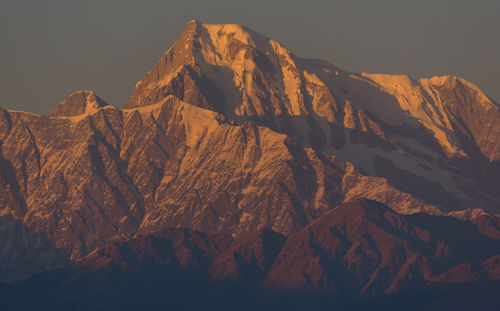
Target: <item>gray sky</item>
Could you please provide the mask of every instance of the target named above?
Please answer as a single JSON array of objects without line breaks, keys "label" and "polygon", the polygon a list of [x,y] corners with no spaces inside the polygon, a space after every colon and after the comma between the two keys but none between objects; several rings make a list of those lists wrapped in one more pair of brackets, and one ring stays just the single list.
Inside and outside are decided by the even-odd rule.
[{"label": "gray sky", "polygon": [[211,23],[242,23],[260,33],[278,41],[302,57],[322,58],[350,72],[405,73],[417,78],[448,74],[458,75],[476,84],[494,100],[500,102],[500,0],[432,0],[409,1],[403,0],[340,0],[336,1],[320,0],[297,1],[249,0],[196,0],[171,1],[149,0],[136,1],[126,0],[0,0],[0,107],[44,114],[76,89],[91,89],[112,105],[123,106],[138,80],[147,73],[161,56],[175,41],[189,20],[196,19]]}]

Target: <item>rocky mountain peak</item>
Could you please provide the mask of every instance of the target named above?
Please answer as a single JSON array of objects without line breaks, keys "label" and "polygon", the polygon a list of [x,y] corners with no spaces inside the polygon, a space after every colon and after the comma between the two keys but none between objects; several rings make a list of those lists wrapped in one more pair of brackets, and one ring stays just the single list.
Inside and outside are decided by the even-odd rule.
[{"label": "rocky mountain peak", "polygon": [[[456,76],[447,76],[416,80],[406,75],[351,73],[344,71],[325,61],[300,58],[275,41],[238,24],[209,24],[194,20],[188,23],[177,41],[137,86],[125,108],[131,108],[154,105],[171,95],[190,105],[214,111],[239,124],[249,121],[279,133],[289,135],[303,147],[310,147],[326,154],[345,158],[369,174],[388,179],[391,184],[405,185],[410,175],[413,181],[402,187],[407,192],[414,194],[416,183],[432,181],[442,185],[441,194],[428,195],[427,191],[418,191],[418,196],[428,203],[443,206],[457,206],[458,202],[450,197],[458,197],[461,202],[478,202],[477,197],[485,198],[488,203],[480,204],[482,209],[496,204],[488,198],[497,197],[489,184],[498,184],[494,176],[499,169],[497,163],[500,158],[500,125],[497,121],[500,116],[499,107],[473,84]],[[471,184],[471,179],[483,184],[477,189],[459,190]],[[461,177],[454,177],[455,165],[460,165]],[[465,203],[462,208],[468,208],[471,203]]]},{"label": "rocky mountain peak", "polygon": [[66,100],[60,103],[48,113],[49,116],[58,117],[71,117],[78,116],[84,114],[88,114],[98,109],[108,105],[107,103],[96,95],[93,91],[87,90],[82,90],[70,94]]},{"label": "rocky mountain peak", "polygon": [[124,110],[112,108],[91,91],[81,91],[71,95],[45,116],[6,110],[0,114],[0,137],[2,141],[0,164],[0,209],[8,208],[32,230],[48,233],[55,245],[66,249],[72,258],[83,256],[110,241],[154,232],[166,227],[186,227],[206,232],[227,231],[238,237],[265,226],[285,235],[293,234],[340,203],[359,198],[374,199],[403,214],[426,212],[437,214],[477,207],[491,213],[499,213],[499,183],[500,135],[499,112],[482,93],[463,80],[452,77],[416,81],[405,75],[360,74],[345,72],[324,61],[299,58],[276,42],[239,25],[206,24],[193,20],[177,41],[138,85]]},{"label": "rocky mountain peak", "polygon": [[[186,26],[183,32],[174,46],[178,49],[182,43],[185,47],[193,44],[198,51],[203,50],[207,62],[220,62],[225,60],[223,59],[229,57],[234,57],[233,53],[237,53],[245,49],[256,49],[263,53],[272,51],[272,44],[276,44],[275,41],[254,31],[242,24],[216,24],[204,23],[197,20],[192,20]],[[206,55],[209,50],[220,55]],[[287,51],[287,53],[292,53],[281,46],[282,49]]]},{"label": "rocky mountain peak", "polygon": [[[284,86],[282,80],[284,75],[293,80],[294,72],[297,72],[293,54],[277,42],[238,24],[208,24],[197,21],[191,21],[187,25],[177,41],[138,85],[124,108],[131,108],[153,104],[169,95],[174,95],[185,101],[201,107],[231,115],[253,115],[280,114],[289,109],[280,104],[278,97],[284,97]],[[271,91],[270,96],[277,97],[271,105],[264,98]],[[286,65],[288,69],[284,71],[280,68]],[[297,114],[298,108],[292,113]]]},{"label": "rocky mountain peak", "polygon": [[[57,309],[53,297],[66,309],[77,293],[85,309],[105,307],[87,304],[91,301],[122,307],[105,299],[119,299],[126,309],[132,307],[124,298],[136,299],[139,309],[159,309],[145,307],[143,302],[162,296],[161,306],[173,305],[168,293],[181,301],[200,301],[192,292],[205,293],[214,302],[213,285],[244,289],[245,294],[267,289],[287,290],[294,296],[301,291],[327,293],[352,299],[415,291],[432,285],[455,284],[500,280],[500,218],[495,214],[500,214],[500,113],[497,105],[473,84],[454,76],[415,80],[405,75],[348,73],[324,61],[299,58],[278,43],[239,24],[207,24],[196,20],[189,22],[181,36],[137,86],[124,110],[109,106],[90,90],[73,93],[45,116],[0,108],[0,282],[16,281],[63,264],[70,266],[38,275],[10,288],[0,285],[0,292],[13,303],[26,302],[25,309]],[[100,298],[89,298],[87,289],[98,289]],[[308,307],[291,309],[316,309],[307,297]],[[150,297],[133,296],[137,293],[152,293]],[[235,296],[221,287],[224,297]]]}]

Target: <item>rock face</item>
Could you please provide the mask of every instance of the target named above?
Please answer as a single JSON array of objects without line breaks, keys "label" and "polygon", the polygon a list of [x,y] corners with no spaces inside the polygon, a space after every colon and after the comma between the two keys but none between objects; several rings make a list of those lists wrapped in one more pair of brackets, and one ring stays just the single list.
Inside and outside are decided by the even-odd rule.
[{"label": "rock face", "polygon": [[[476,224],[447,216],[433,216],[425,214],[401,215],[381,204],[371,200],[357,200],[340,205],[288,238],[268,229],[261,229],[235,240],[228,234],[207,234],[186,229],[172,229],[122,242],[114,242],[78,260],[70,266],[36,276],[16,285],[0,286],[0,290],[11,298],[4,302],[8,306],[14,301],[18,310],[44,309],[49,305],[53,311],[70,307],[96,311],[111,306],[134,310],[138,308],[158,308],[166,304],[177,309],[273,310],[277,308],[314,309],[330,309],[342,302],[344,308],[350,310],[356,307],[363,310],[382,307],[381,301],[367,299],[390,294],[401,299],[388,302],[389,310],[412,310],[453,306],[458,295],[465,302],[492,306],[499,302],[495,292],[497,285],[486,283],[500,280],[498,270],[500,238],[492,238],[480,232]],[[485,301],[476,301],[476,297],[490,297]],[[460,292],[468,289],[469,300]],[[28,288],[40,288],[41,292],[32,292]],[[19,294],[28,299],[17,299]],[[480,293],[482,287],[489,291]]]},{"label": "rock face", "polygon": [[[275,41],[258,34],[241,25],[211,25],[193,21],[188,24],[179,39],[138,85],[123,110],[108,105],[90,91],[75,92],[46,115],[0,110],[0,213],[22,221],[30,232],[44,234],[54,247],[64,249],[72,260],[77,260],[110,242],[127,240],[173,227],[182,227],[209,233],[224,231],[238,238],[265,227],[285,236],[293,234],[341,203],[359,198],[376,200],[403,214],[425,212],[437,215],[457,210],[480,209],[492,213],[500,212],[499,198],[500,116],[499,107],[475,86],[465,80],[450,76],[415,81],[405,76],[358,74],[349,73],[323,61],[301,59]],[[234,268],[238,259],[226,259],[224,268],[213,273],[242,277]],[[257,270],[267,267],[266,261],[250,264]],[[254,249],[256,253],[266,253],[266,249]],[[465,218],[467,212],[455,214]]]}]

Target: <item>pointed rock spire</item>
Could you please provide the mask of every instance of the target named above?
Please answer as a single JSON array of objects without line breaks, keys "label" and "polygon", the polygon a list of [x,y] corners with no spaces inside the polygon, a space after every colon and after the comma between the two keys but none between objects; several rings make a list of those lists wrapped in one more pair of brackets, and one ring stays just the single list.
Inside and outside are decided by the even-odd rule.
[{"label": "pointed rock spire", "polygon": [[100,98],[92,91],[86,90],[78,91],[69,95],[67,99],[59,104],[48,113],[49,116],[53,116],[68,117],[77,116],[82,114],[91,112],[97,109],[108,105],[105,101]]}]

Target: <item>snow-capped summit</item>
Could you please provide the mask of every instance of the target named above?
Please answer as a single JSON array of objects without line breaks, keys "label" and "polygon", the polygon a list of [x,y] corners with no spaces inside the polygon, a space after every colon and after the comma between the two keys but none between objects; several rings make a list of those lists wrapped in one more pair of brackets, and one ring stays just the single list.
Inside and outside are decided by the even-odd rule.
[{"label": "snow-capped summit", "polygon": [[489,213],[500,213],[500,138],[499,107],[473,84],[452,76],[416,80],[404,75],[349,73],[325,61],[300,58],[277,42],[238,24],[207,24],[192,20],[174,44],[137,86],[123,110],[107,105],[91,91],[73,93],[45,116],[0,109],[0,199],[0,210],[22,220],[31,231],[46,232],[56,247],[65,249],[71,258],[79,258],[111,241],[152,233],[167,227],[183,227],[208,232],[226,231],[240,237],[263,226],[285,235],[292,234],[326,213],[338,204],[360,198],[375,200],[402,214],[423,212],[438,215],[458,210],[481,209]]},{"label": "snow-capped summit", "polygon": [[407,191],[413,193],[411,184],[432,182],[438,185],[434,194],[422,190],[419,195],[426,201],[455,207],[463,202],[474,202],[485,209],[496,204],[488,185],[495,182],[495,172],[499,172],[500,148],[500,108],[473,84],[457,77],[447,76],[416,80],[405,75],[350,73],[324,61],[300,58],[277,42],[238,24],[207,24],[192,20],[177,41],[137,86],[126,106],[130,108],[151,105],[171,95],[192,105],[218,112],[239,123],[247,120],[293,137],[304,147],[310,147],[330,155],[341,156],[371,174],[386,178],[395,184],[408,183]]}]

